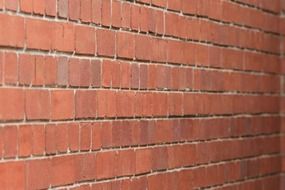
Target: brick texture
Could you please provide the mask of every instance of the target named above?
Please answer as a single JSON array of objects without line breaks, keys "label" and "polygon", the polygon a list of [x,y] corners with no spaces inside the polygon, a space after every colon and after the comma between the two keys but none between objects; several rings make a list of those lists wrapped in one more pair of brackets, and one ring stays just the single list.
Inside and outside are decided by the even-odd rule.
[{"label": "brick texture", "polygon": [[285,189],[285,0],[77,0],[0,0],[0,189],[113,190],[193,190],[197,189],[214,190],[274,190]]}]

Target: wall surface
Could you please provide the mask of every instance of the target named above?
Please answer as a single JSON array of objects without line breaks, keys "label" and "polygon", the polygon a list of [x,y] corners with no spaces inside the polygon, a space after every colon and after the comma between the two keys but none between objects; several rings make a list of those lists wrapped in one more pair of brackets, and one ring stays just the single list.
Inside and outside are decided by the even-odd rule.
[{"label": "wall surface", "polygon": [[272,190],[285,189],[285,152],[285,74],[285,13],[285,3],[278,0],[75,0],[0,0],[0,189],[9,190],[25,189],[112,190],[180,190],[202,189],[207,190]]}]

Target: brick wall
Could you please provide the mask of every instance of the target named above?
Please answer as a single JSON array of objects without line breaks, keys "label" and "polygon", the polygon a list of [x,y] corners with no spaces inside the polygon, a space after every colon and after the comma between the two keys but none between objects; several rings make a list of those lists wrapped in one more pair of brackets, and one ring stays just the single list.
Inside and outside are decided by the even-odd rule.
[{"label": "brick wall", "polygon": [[106,190],[187,190],[195,189],[216,190],[246,189],[255,190],[277,190],[285,187],[285,147],[285,110],[285,50],[285,3],[277,0],[84,0],[0,0],[0,189],[31,189]]}]

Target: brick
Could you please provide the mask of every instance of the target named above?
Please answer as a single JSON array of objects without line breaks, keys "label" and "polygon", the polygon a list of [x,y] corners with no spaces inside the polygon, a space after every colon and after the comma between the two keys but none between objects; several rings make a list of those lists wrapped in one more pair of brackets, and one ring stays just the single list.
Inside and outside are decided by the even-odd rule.
[{"label": "brick", "polygon": [[22,90],[20,89],[1,89],[0,92],[0,104],[2,105],[0,108],[0,120],[20,120],[24,118],[24,94]]},{"label": "brick", "polygon": [[73,52],[75,48],[75,42],[74,44],[75,38],[75,29],[74,25],[71,24],[53,23],[52,34],[52,38],[51,43],[52,49],[67,52]]},{"label": "brick", "polygon": [[20,0],[20,10],[24,12],[31,13],[33,9],[33,0]]},{"label": "brick", "polygon": [[4,154],[3,152],[4,158],[11,158],[16,157],[17,153],[18,137],[18,130],[16,126],[8,126],[10,127],[6,127],[3,129],[4,145]]},{"label": "brick", "polygon": [[32,151],[33,155],[43,155],[45,151],[45,141],[46,143],[45,134],[45,129],[43,125],[34,125],[36,126],[32,126]]},{"label": "brick", "polygon": [[25,92],[25,106],[26,118],[29,120],[46,119],[46,120],[50,118],[50,95],[48,91],[40,90],[30,90]]},{"label": "brick", "polygon": [[91,136],[92,142],[92,150],[97,150],[101,148],[102,147],[102,143],[101,134],[102,128],[100,123],[94,123],[91,128],[92,132],[92,138]]},{"label": "brick", "polygon": [[121,27],[121,13],[122,15],[121,6],[121,2],[117,1],[118,0],[114,0],[113,2],[112,0],[112,26],[120,28],[118,27]]},{"label": "brick", "polygon": [[51,170],[50,174],[51,178],[51,182],[52,186],[55,186],[68,184],[72,183],[78,179],[78,175],[77,173],[79,165],[79,162],[78,157],[74,156],[70,155],[72,156],[68,156],[54,157],[51,161]]},{"label": "brick", "polygon": [[87,23],[91,22],[92,16],[92,6],[91,6],[92,4],[91,0],[81,0],[80,5],[81,10],[80,13],[81,13],[80,17],[82,22],[89,22]]},{"label": "brick", "polygon": [[52,32],[52,28],[53,24],[49,22],[40,20],[31,19],[27,19],[26,22],[26,34],[27,48],[32,49],[49,50],[51,47]]},{"label": "brick", "polygon": [[67,2],[69,3],[68,7],[69,19],[74,20],[78,20],[80,17],[80,2],[82,1],[78,0],[75,0]]},{"label": "brick", "polygon": [[50,160],[46,159],[41,159],[43,160],[33,160],[28,162],[26,168],[27,166],[27,170],[26,187],[28,189],[41,189],[48,188],[50,183],[50,177],[51,179],[50,173],[51,167]]},{"label": "brick", "polygon": [[[75,45],[75,49],[78,53],[83,54],[94,54],[95,52],[96,43],[95,42],[95,29],[88,27],[83,27],[79,26],[75,28],[76,40]],[[99,44],[98,47],[99,49]]]},{"label": "brick", "polygon": [[58,8],[57,12],[59,17],[66,18],[68,17],[68,0],[59,0],[57,3],[57,10]]},{"label": "brick", "polygon": [[45,61],[43,56],[36,56],[35,63],[35,78],[34,85],[41,85],[45,84]]},{"label": "brick", "polygon": [[60,120],[73,118],[74,114],[74,95],[73,91],[69,90],[57,90],[51,92],[51,118],[54,120]]},{"label": "brick", "polygon": [[18,80],[18,58],[17,54],[11,53],[5,53],[4,56],[4,82],[7,84],[16,84]]},{"label": "brick", "polygon": [[57,74],[56,79],[57,77],[57,84],[64,86],[66,86],[68,83],[68,59],[65,57],[59,57],[57,60],[57,67],[56,71],[57,69]]},{"label": "brick", "polygon": [[91,75],[91,85],[95,87],[100,87],[101,85],[101,77],[102,73],[101,75],[102,66],[101,61],[97,60],[93,60],[95,61],[91,61],[90,69]]},{"label": "brick", "polygon": [[25,176],[26,178],[25,171],[25,163],[23,162],[8,162],[6,163],[1,163],[0,168],[1,171],[0,178],[1,187],[5,189],[20,189],[23,187],[25,187]]},{"label": "brick", "polygon": [[148,149],[139,149],[135,151],[136,155],[136,174],[145,173],[151,170],[151,160],[152,155],[150,150]]},{"label": "brick", "polygon": [[28,55],[23,54],[19,55],[19,66],[18,64],[19,70],[19,83],[22,84],[28,85],[33,84],[33,83],[35,79],[35,58],[33,56],[29,55]]},{"label": "brick", "polygon": [[116,41],[117,39],[116,43],[117,55],[118,57],[129,58],[131,59],[134,58],[135,43],[134,42],[134,35],[126,33],[118,33],[117,36]]},{"label": "brick", "polygon": [[39,0],[35,1],[35,0],[33,2],[33,12],[36,14],[44,15],[45,11],[45,0]]},{"label": "brick", "polygon": [[98,179],[101,179],[110,178],[114,176],[114,172],[116,165],[115,167],[115,162],[114,162],[117,156],[118,155],[114,152],[101,152],[96,155],[96,175]]},{"label": "brick", "polygon": [[71,151],[75,151],[79,150],[79,125],[77,124],[70,124],[70,126],[68,126],[68,144],[69,148]]},{"label": "brick", "polygon": [[121,10],[122,8],[121,24],[123,28],[130,28],[131,24],[131,5],[128,3],[122,3],[122,5]]},{"label": "brick", "polygon": [[45,63],[44,67],[45,72],[44,76],[45,84],[48,85],[52,85],[56,84],[57,78],[57,70],[56,59],[53,57],[49,56],[45,58]]},{"label": "brick", "polygon": [[109,0],[104,0],[106,1],[101,0],[101,24],[105,26],[110,26],[111,22],[111,1]]},{"label": "brick", "polygon": [[24,45],[25,36],[24,19],[20,17],[4,15],[5,14],[1,14],[0,17],[0,25],[5,26],[5,28],[2,27],[0,30],[0,45],[16,47],[23,47]]},{"label": "brick", "polygon": [[97,54],[100,55],[113,57],[115,54],[115,33],[113,31],[103,30],[100,29],[96,31],[97,49]]},{"label": "brick", "polygon": [[67,152],[68,146],[68,127],[70,127],[66,124],[59,124],[55,126],[55,145],[57,152]]},{"label": "brick", "polygon": [[72,86],[89,86],[91,83],[91,78],[90,80],[91,75],[90,70],[90,61],[88,60],[82,60],[74,59],[70,59],[69,62],[69,84]]},{"label": "brick", "polygon": [[32,128],[29,126],[23,126],[19,127],[19,132],[18,136],[19,136],[18,154],[21,156],[28,156],[32,154],[32,137],[33,133],[32,132]]},{"label": "brick", "polygon": [[5,0],[5,5],[6,9],[14,11],[17,11],[18,7],[18,0]]},{"label": "brick", "polygon": [[136,59],[143,60],[150,60],[151,56],[151,40],[150,38],[145,36],[144,36],[139,35],[135,36],[135,55]]},{"label": "brick", "polygon": [[80,125],[80,150],[82,151],[86,150],[84,151],[90,150],[91,146],[91,125],[87,123],[88,124],[83,123],[81,124]]},{"label": "brick", "polygon": [[80,166],[79,179],[82,180],[91,180],[96,178],[96,154],[89,154],[82,157],[80,161]]},{"label": "brick", "polygon": [[45,14],[49,16],[54,16],[52,17],[56,16],[56,0],[45,0]]},{"label": "brick", "polygon": [[102,0],[92,0],[92,22],[98,24],[102,23],[101,22],[102,14],[102,8],[101,10],[102,4]]},{"label": "brick", "polygon": [[75,114],[76,118],[95,118],[97,115],[97,95],[96,91],[77,91],[75,97]]}]

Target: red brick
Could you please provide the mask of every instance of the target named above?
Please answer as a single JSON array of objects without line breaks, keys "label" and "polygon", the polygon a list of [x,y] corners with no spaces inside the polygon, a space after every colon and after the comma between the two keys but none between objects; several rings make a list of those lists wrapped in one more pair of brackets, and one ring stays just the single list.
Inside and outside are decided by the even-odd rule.
[{"label": "red brick", "polygon": [[68,124],[59,124],[55,126],[55,144],[57,152],[67,152],[68,146],[68,126],[69,128]]},{"label": "red brick", "polygon": [[81,10],[80,13],[81,13],[80,17],[82,22],[91,22],[92,16],[92,6],[91,6],[92,4],[91,0],[81,0],[80,6]]},{"label": "red brick", "polygon": [[45,0],[34,0],[33,3],[33,12],[36,14],[44,15],[45,11]]},{"label": "red brick", "polygon": [[45,70],[44,68],[45,72],[44,76],[45,78],[45,84],[48,85],[52,85],[56,84],[57,76],[57,70],[56,59],[53,57],[49,56],[45,58]]},{"label": "red brick", "polygon": [[6,26],[0,28],[0,45],[9,46],[19,47],[23,47],[24,45],[25,36],[24,19],[20,17],[4,15],[5,14],[1,14],[0,17],[0,25],[2,26]]},{"label": "red brick", "polygon": [[33,155],[43,155],[45,151],[45,129],[43,125],[34,125],[36,126],[32,126],[32,149]]},{"label": "red brick", "polygon": [[49,91],[41,90],[30,90],[25,92],[25,107],[26,117],[28,120],[45,119],[49,119],[50,117],[50,96]]},{"label": "red brick", "polygon": [[[75,49],[78,53],[83,54],[94,54],[96,45],[95,42],[95,29],[88,27],[77,26],[75,29],[76,39],[75,45]],[[98,47],[99,49],[99,44]]]},{"label": "red brick", "polygon": [[46,154],[55,154],[56,152],[56,128],[55,128],[56,126],[52,124],[50,124],[45,126],[45,150]]},{"label": "red brick", "polygon": [[33,56],[24,54],[20,54],[22,55],[19,55],[19,66],[18,64],[19,70],[19,83],[22,84],[29,85],[33,83],[34,82],[35,74],[35,58]]},{"label": "red brick", "polygon": [[57,80],[57,84],[59,85],[66,86],[68,83],[68,61],[67,57],[60,57],[58,58],[57,59],[57,70],[56,68],[57,74],[56,78]]},{"label": "red brick", "polygon": [[121,6],[122,11],[121,24],[123,28],[130,28],[131,26],[131,5],[128,3],[122,3],[122,8]]},{"label": "red brick", "polygon": [[130,64],[122,62],[120,64],[120,72],[121,72],[120,76],[121,80],[120,85],[121,83],[121,88],[129,88],[130,86],[131,72],[130,67],[131,69]]},{"label": "red brick", "polygon": [[90,67],[90,61],[88,60],[82,60],[74,59],[70,59],[69,62],[69,84],[72,86],[88,86],[91,84],[90,80],[91,82],[90,76],[91,78]]},{"label": "red brick", "polygon": [[113,31],[103,30],[102,31],[101,29],[96,31],[97,49],[97,54],[100,55],[113,57],[115,54],[115,33]]},{"label": "red brick", "polygon": [[0,92],[0,105],[1,103],[0,112],[0,120],[20,120],[24,118],[24,94],[22,90],[20,89],[1,89]]},{"label": "red brick", "polygon": [[49,22],[40,20],[31,19],[27,19],[26,22],[26,34],[27,48],[32,49],[48,50],[51,48],[52,30],[53,24]]},{"label": "red brick", "polygon": [[31,13],[33,9],[33,0],[20,0],[20,10],[24,12]]},{"label": "red brick", "polygon": [[16,54],[12,53],[5,53],[4,56],[4,82],[7,84],[16,84],[18,80],[18,58]]},{"label": "red brick", "polygon": [[118,27],[121,27],[121,2],[117,0],[113,0],[115,1],[112,1],[112,26],[120,28]]},{"label": "red brick", "polygon": [[150,171],[151,170],[152,158],[152,153],[150,149],[139,149],[135,151],[136,155],[136,174],[145,173]]},{"label": "red brick", "polygon": [[123,175],[130,175],[134,173],[135,171],[135,152],[132,150],[129,150],[125,151],[121,151],[119,152],[118,165],[118,173],[120,176]]},{"label": "red brick", "polygon": [[60,120],[73,118],[74,114],[74,92],[70,90],[57,90],[51,92],[51,118],[54,120]]},{"label": "red brick", "polygon": [[33,160],[28,162],[26,168],[27,168],[26,187],[28,189],[44,189],[49,187],[50,181],[50,177],[51,179],[50,173],[51,169],[50,160],[46,159],[41,159],[43,160]]},{"label": "red brick", "polygon": [[92,150],[97,150],[101,148],[102,146],[101,132],[102,130],[101,123],[94,123],[92,126],[92,138],[91,136],[92,142]]},{"label": "red brick", "polygon": [[80,150],[83,151],[85,150],[86,151],[91,149],[91,125],[87,123],[83,123],[81,124],[80,125]]},{"label": "red brick", "polygon": [[59,17],[66,18],[68,17],[68,0],[59,0],[57,3],[57,7],[58,11],[57,9],[58,15]]},{"label": "red brick", "polygon": [[101,69],[102,71],[101,67],[102,63],[101,65],[101,61],[97,60],[93,60],[95,61],[91,61],[91,67],[90,65],[91,72],[90,70],[91,74],[91,85],[95,87],[100,87],[101,85]]},{"label": "red brick", "polygon": [[[75,48],[75,42],[74,44],[75,38],[75,29],[74,25],[70,24],[63,23],[53,23],[52,34],[52,40],[51,44],[53,49],[56,50],[67,52],[73,52]],[[77,48],[82,48],[81,46]],[[78,42],[79,44],[81,43],[79,42]],[[82,38],[81,40],[83,40]]]},{"label": "red brick", "polygon": [[19,156],[29,156],[33,153],[32,152],[33,135],[31,126],[20,126],[19,128],[19,132],[18,136],[19,136],[18,152]]},{"label": "red brick", "polygon": [[110,26],[111,22],[111,0],[101,0],[101,24],[105,26]]},{"label": "red brick", "polygon": [[6,9],[10,10],[17,11],[18,7],[18,0],[5,0],[5,5]]},{"label": "red brick", "polygon": [[51,161],[51,173],[50,171],[51,182],[52,186],[56,186],[68,184],[73,183],[78,179],[78,173],[77,173],[79,165],[79,158],[76,156],[71,155],[69,156],[54,157]]},{"label": "red brick", "polygon": [[151,40],[150,38],[145,36],[144,36],[139,35],[135,36],[135,55],[136,59],[143,60],[150,60],[151,56]]},{"label": "red brick", "polygon": [[8,126],[3,129],[4,145],[4,152],[3,154],[5,158],[12,158],[16,156],[17,154],[18,136],[18,130],[16,126]]},{"label": "red brick", "polygon": [[101,179],[110,178],[114,176],[114,174],[116,166],[115,162],[117,155],[117,153],[113,151],[114,152],[108,151],[110,152],[101,152],[96,155],[96,175],[98,179]]},{"label": "red brick", "polygon": [[56,0],[45,0],[45,14],[49,16],[56,16]]},{"label": "red brick", "polygon": [[68,127],[68,145],[70,150],[73,151],[78,151],[79,149],[79,125],[77,124],[70,124]]},{"label": "red brick", "polygon": [[134,43],[134,36],[133,34],[125,33],[118,33],[117,36],[116,48],[117,50],[117,56],[120,57],[133,59],[134,57],[135,44]]},{"label": "red brick", "polygon": [[79,178],[81,180],[91,180],[96,178],[96,154],[90,154],[82,156],[80,161]]},{"label": "red brick", "polygon": [[99,24],[101,23],[102,13],[101,14],[102,10],[101,8],[102,6],[102,0],[92,0],[92,22],[97,23],[95,24]]},{"label": "red brick", "polygon": [[75,97],[75,114],[76,118],[95,118],[97,115],[97,95],[96,91],[77,91]]},{"label": "red brick", "polygon": [[68,1],[69,5],[68,6],[69,19],[74,20],[78,20],[80,17],[80,2],[82,1],[78,0],[71,0],[73,1]]},{"label": "red brick", "polygon": [[21,161],[19,162],[13,162],[1,163],[0,168],[1,171],[0,176],[0,180],[1,188],[8,189],[20,189],[24,187],[25,187],[25,177],[26,179],[25,170],[25,163]]}]

